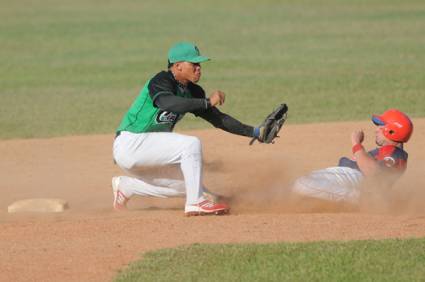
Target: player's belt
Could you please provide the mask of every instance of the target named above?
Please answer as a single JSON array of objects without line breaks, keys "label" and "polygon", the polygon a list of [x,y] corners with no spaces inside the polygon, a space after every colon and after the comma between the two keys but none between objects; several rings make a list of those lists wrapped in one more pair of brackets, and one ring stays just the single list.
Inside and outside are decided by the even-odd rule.
[{"label": "player's belt", "polygon": [[121,131],[117,131],[119,132],[116,132],[115,139],[121,134]]}]

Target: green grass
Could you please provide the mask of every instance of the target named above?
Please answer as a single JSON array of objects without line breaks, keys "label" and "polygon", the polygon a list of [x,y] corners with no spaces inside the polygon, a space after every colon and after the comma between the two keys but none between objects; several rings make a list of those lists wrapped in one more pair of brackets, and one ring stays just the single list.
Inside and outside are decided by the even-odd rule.
[{"label": "green grass", "polygon": [[[290,105],[290,123],[367,119],[372,112],[380,112],[389,107],[398,107],[413,116],[425,116],[425,35],[425,4],[423,0],[387,0],[253,1],[231,1],[219,0],[197,1],[131,1],[52,1],[10,1],[0,0],[0,98],[0,138],[35,137],[81,134],[112,133],[145,81],[165,66],[167,49],[176,41],[187,40],[196,42],[203,53],[211,57],[212,61],[204,64],[201,83],[207,91],[221,89],[228,95],[223,110],[247,123],[258,124],[276,104],[283,101]],[[178,125],[180,129],[207,127],[207,123],[189,116]]]},{"label": "green grass", "polygon": [[332,242],[297,243],[261,244],[231,245],[214,245],[198,244],[172,249],[167,249],[146,253],[142,260],[132,264],[125,270],[118,274],[115,281],[283,281],[424,281],[425,273],[425,239],[368,241]]}]

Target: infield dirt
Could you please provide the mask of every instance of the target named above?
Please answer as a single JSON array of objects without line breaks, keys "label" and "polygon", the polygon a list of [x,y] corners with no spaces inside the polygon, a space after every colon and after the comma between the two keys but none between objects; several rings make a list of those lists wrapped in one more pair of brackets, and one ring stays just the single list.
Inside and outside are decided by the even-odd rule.
[{"label": "infield dirt", "polygon": [[[408,170],[395,186],[393,192],[386,191],[357,208],[293,199],[288,191],[289,184],[296,178],[312,170],[335,165],[340,157],[350,155],[350,132],[361,127],[366,132],[366,148],[373,148],[373,125],[369,122],[332,123],[308,125],[289,125],[284,128],[280,139],[273,145],[256,144],[248,147],[249,139],[228,134],[216,129],[184,132],[199,137],[203,142],[205,184],[210,190],[229,196],[232,207],[232,215],[217,217],[183,217],[184,199],[135,198],[130,201],[130,211],[118,213],[112,210],[111,176],[121,175],[120,169],[113,164],[111,153],[113,135],[60,137],[61,138],[0,141],[0,187],[2,195],[0,199],[0,249],[1,281],[107,281],[112,279],[117,271],[149,250],[195,243],[227,243],[402,238],[425,236],[425,181],[423,177],[425,165],[425,119],[414,119],[415,129],[412,139],[405,148],[409,155]],[[7,214],[7,206],[17,200],[40,197],[66,199],[71,209],[59,214]]]}]

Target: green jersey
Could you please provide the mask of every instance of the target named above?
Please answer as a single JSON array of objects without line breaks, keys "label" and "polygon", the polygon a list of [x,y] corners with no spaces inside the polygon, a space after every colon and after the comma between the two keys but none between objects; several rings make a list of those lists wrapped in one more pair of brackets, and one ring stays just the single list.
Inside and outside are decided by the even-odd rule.
[{"label": "green jersey", "polygon": [[186,85],[183,85],[178,82],[170,71],[161,71],[145,84],[140,93],[122,119],[121,123],[117,129],[117,133],[124,131],[135,133],[162,132],[171,132],[178,121],[181,120],[185,113],[191,113],[209,122],[215,127],[220,128],[228,132],[239,135],[253,137],[254,131],[253,127],[242,123],[230,116],[221,112],[215,107],[211,106],[210,101],[206,99],[204,90],[199,85],[190,82]]},{"label": "green jersey", "polygon": [[185,87],[178,83],[170,72],[162,71],[155,76],[145,84],[140,93],[123,118],[116,132],[127,131],[135,133],[154,132],[171,132],[176,124],[184,115],[184,113],[179,113],[162,110],[155,105],[155,100],[161,95],[173,95],[185,98],[197,98],[204,99],[205,107],[206,109],[207,107],[204,90],[199,86],[192,83]]}]

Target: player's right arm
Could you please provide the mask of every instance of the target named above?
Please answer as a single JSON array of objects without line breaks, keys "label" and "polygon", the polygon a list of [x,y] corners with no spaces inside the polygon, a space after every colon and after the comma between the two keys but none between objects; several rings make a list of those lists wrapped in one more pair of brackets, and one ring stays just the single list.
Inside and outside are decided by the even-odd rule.
[{"label": "player's right arm", "polygon": [[366,151],[362,145],[364,139],[364,135],[363,131],[359,130],[352,133],[351,139],[353,147],[352,151],[358,167],[362,173],[366,176],[375,176],[379,171],[379,166],[375,159]]},{"label": "player's right arm", "polygon": [[150,96],[155,106],[165,111],[181,114],[194,111],[205,110],[209,107],[211,107],[209,100],[205,98],[193,98],[181,97],[176,95],[177,91],[177,85],[175,81],[168,72],[160,72],[151,80],[148,86]]},{"label": "player's right arm", "polygon": [[167,93],[168,94],[158,96],[155,102],[154,102],[156,106],[164,110],[177,113],[183,113],[201,111],[218,105],[222,105],[224,102],[224,93],[220,91],[215,91],[208,99],[192,98],[186,98],[177,96]]},{"label": "player's right arm", "polygon": [[356,160],[356,162],[361,172],[366,176],[376,176],[380,170],[380,168],[377,161],[371,156],[370,156],[368,152],[366,152],[364,148],[361,149],[354,153],[354,156]]}]

